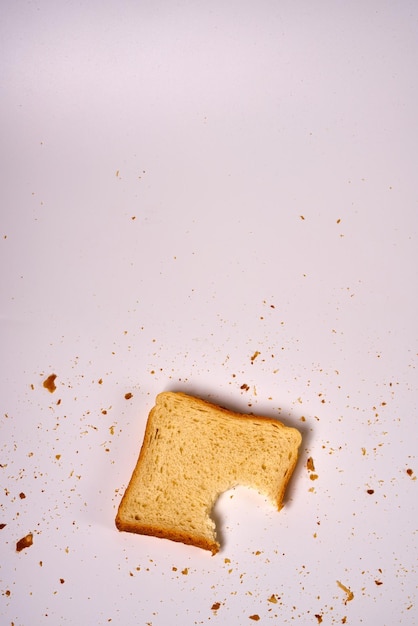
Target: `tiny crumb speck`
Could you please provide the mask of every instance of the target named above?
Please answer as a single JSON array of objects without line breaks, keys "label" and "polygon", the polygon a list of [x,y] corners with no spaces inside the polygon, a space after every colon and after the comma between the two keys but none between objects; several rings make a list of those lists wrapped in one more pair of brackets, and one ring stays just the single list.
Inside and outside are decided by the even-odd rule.
[{"label": "tiny crumb speck", "polygon": [[33,542],[33,534],[29,533],[18,541],[16,544],[16,551],[19,552],[28,547],[32,546]]},{"label": "tiny crumb speck", "polygon": [[347,594],[345,600],[344,599],[344,604],[346,604],[354,598],[354,594],[349,588],[339,581],[337,579],[337,585]]},{"label": "tiny crumb speck", "polygon": [[253,355],[251,357],[251,362],[252,364],[255,360],[261,353],[260,351],[255,351]]},{"label": "tiny crumb speck", "polygon": [[56,389],[55,381],[58,375],[54,374],[50,374],[43,382],[43,387],[47,389],[50,393],[53,393]]}]

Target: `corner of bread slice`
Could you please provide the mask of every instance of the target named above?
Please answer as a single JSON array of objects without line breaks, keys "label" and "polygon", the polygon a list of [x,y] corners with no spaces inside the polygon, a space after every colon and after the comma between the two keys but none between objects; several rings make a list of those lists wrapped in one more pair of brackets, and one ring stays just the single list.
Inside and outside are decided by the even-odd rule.
[{"label": "corner of bread slice", "polygon": [[146,520],[139,522],[137,514],[131,515],[135,510],[135,503],[130,502],[129,495],[124,504],[121,503],[115,521],[115,525],[119,531],[146,535],[182,543],[209,551],[214,555],[220,550],[220,545],[216,537],[215,525],[208,515],[206,524],[197,529],[193,526],[181,528],[174,522],[171,524],[162,519],[156,519],[154,524]]}]

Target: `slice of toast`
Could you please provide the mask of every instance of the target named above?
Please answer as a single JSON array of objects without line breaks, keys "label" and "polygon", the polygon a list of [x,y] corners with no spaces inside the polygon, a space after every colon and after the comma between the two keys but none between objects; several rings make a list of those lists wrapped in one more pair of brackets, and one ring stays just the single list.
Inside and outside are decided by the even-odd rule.
[{"label": "slice of toast", "polygon": [[119,507],[115,522],[118,530],[156,536],[196,546],[217,553],[220,548],[214,523],[210,516],[213,507],[220,494],[237,485],[252,487],[268,497],[277,509],[281,509],[286,486],[296,464],[301,435],[295,428],[287,427],[275,419],[235,413],[183,393],[165,392],[157,396],[155,405],[150,412],[139,458]]}]

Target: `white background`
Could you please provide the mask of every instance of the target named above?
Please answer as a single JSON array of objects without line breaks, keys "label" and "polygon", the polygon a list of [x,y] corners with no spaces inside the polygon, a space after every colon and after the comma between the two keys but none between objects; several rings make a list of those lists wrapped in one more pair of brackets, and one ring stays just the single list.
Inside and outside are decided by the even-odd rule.
[{"label": "white background", "polygon": [[[265,624],[417,624],[417,418],[418,128],[418,5],[412,1],[139,1],[3,1],[0,22],[1,121],[0,256],[1,280],[0,487],[0,606],[1,624],[20,626],[89,624],[193,626],[200,624]],[[173,542],[117,532],[113,524],[116,510],[137,459],[148,413],[158,392],[181,389],[238,410],[277,417],[303,432],[300,460],[288,490],[285,508],[279,514],[255,491],[236,489],[221,497],[215,509],[224,548],[217,556]],[[31,531],[34,545],[16,553],[16,541]],[[53,372],[57,377],[53,395],[41,384]],[[308,456],[314,458],[316,481],[306,466]],[[350,598],[337,581],[353,592]]]}]

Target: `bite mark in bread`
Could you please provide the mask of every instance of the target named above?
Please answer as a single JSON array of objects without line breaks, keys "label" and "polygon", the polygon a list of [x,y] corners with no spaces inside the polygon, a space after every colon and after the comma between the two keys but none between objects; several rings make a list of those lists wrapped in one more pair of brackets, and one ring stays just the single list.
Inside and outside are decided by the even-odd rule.
[{"label": "bite mark in bread", "polygon": [[119,530],[165,538],[209,550],[214,554],[220,550],[214,521],[209,517],[219,495],[233,487],[240,485],[254,488],[268,497],[279,511],[282,507],[285,490],[296,464],[301,438],[299,431],[271,418],[235,413],[192,396],[181,393],[165,392],[157,396],[155,405],[150,412],[139,457],[127,488],[119,506],[115,522]]}]

